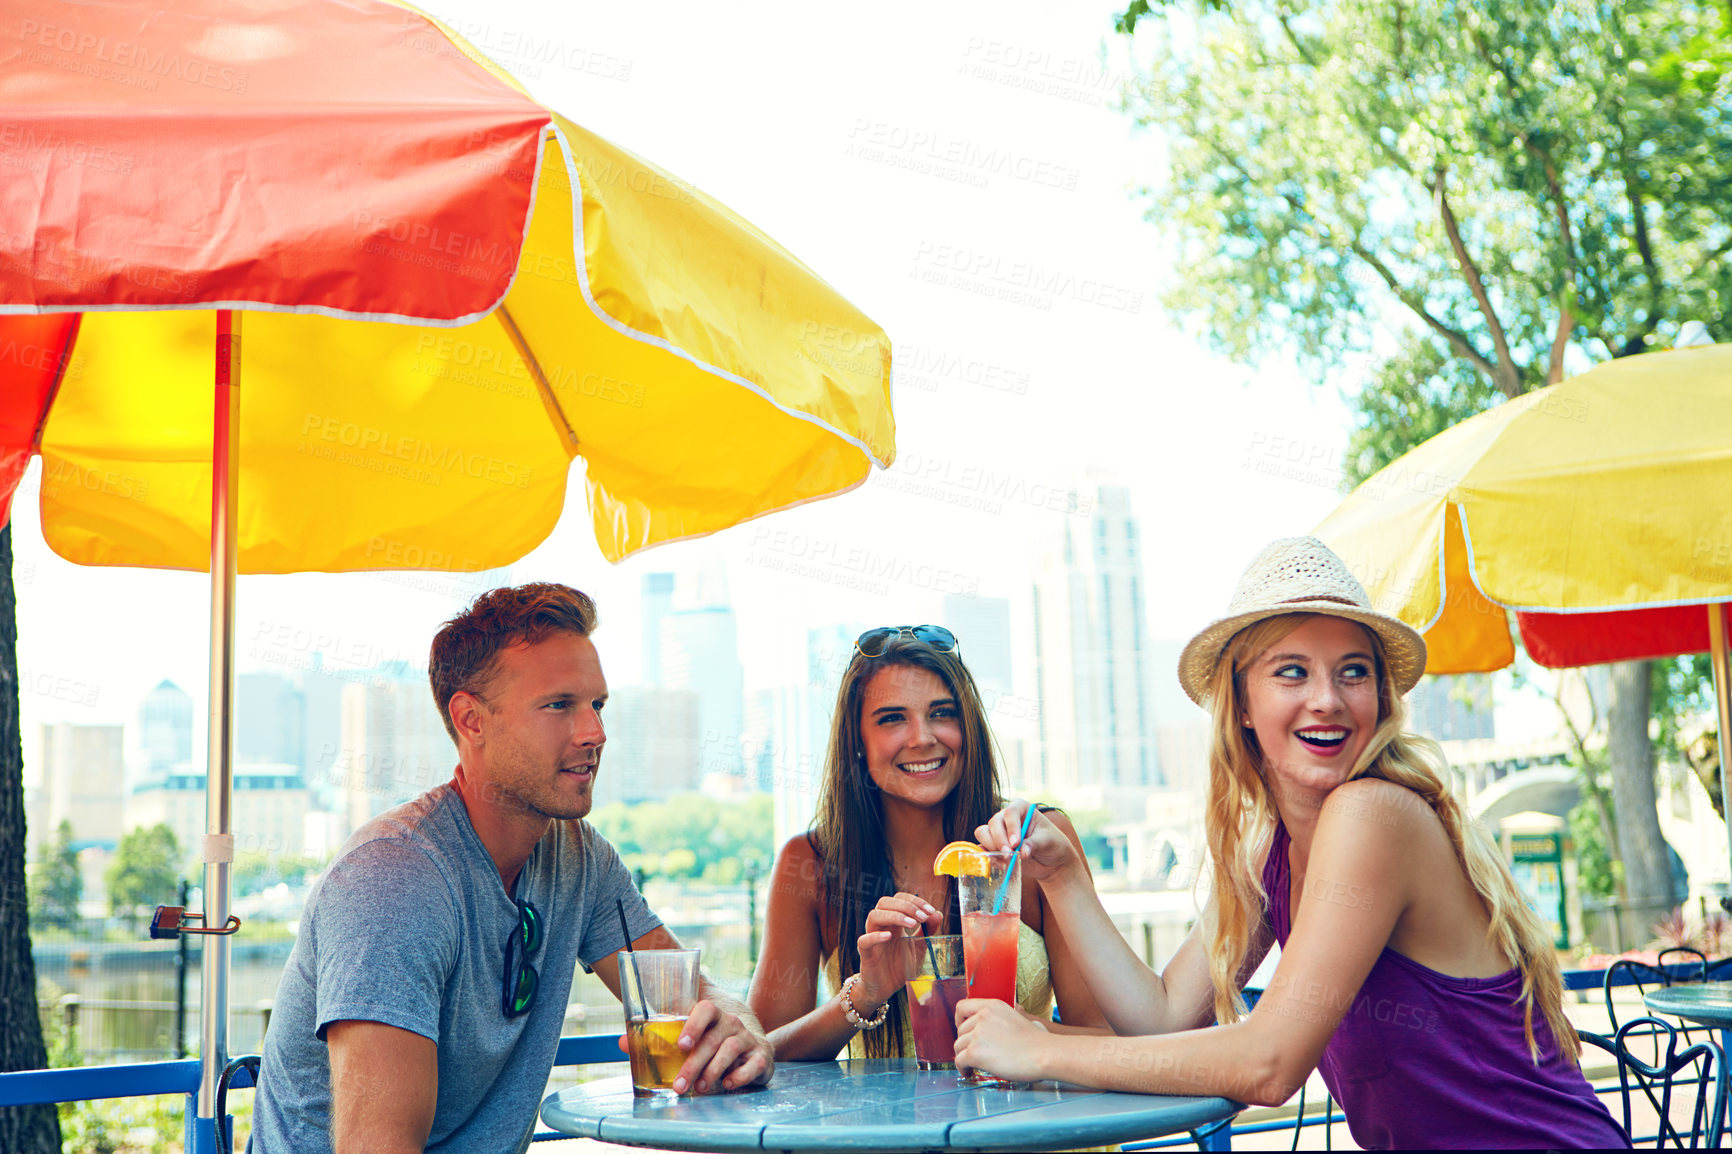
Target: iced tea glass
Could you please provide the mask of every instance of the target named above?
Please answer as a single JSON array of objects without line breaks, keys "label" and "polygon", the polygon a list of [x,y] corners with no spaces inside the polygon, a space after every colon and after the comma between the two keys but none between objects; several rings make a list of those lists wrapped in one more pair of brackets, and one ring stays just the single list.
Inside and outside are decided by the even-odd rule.
[{"label": "iced tea glass", "polygon": [[967,996],[964,947],[961,934],[907,938],[914,953],[911,963],[914,974],[906,984],[912,1031],[918,1068],[923,1070],[954,1069],[954,1050],[956,1038],[955,1008]]},{"label": "iced tea glass", "polygon": [[640,1097],[676,1097],[673,1084],[686,1058],[677,1043],[699,994],[699,971],[700,949],[639,950],[618,954],[622,1000],[625,1011],[629,1055],[634,1093]]},{"label": "iced tea glass", "polygon": [[[1021,889],[1019,855],[1007,850],[986,854],[989,866],[986,876],[963,876],[959,878],[967,994],[970,998],[995,998],[1016,1006],[1016,982]],[[976,1084],[1005,1085],[1015,1084],[977,1071],[968,1071],[962,1080]]]}]

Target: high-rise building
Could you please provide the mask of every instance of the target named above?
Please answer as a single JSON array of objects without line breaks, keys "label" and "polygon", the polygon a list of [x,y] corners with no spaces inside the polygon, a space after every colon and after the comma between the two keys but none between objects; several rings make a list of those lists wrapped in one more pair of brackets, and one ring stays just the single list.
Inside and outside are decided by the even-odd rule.
[{"label": "high-rise building", "polygon": [[194,706],[191,696],[166,678],[148,694],[141,704],[138,716],[138,734],[141,769],[146,775],[158,774],[191,764]]},{"label": "high-rise building", "polygon": [[238,764],[289,764],[300,770],[305,760],[306,698],[289,677],[276,672],[252,672],[236,675],[235,757]]},{"label": "high-rise building", "polygon": [[674,608],[660,622],[660,683],[664,688],[694,691],[698,701],[699,778],[711,774],[743,776],[742,744],[744,737],[744,671],[739,658],[736,616],[728,601],[725,574],[716,566],[691,574],[682,574],[675,590]]},{"label": "high-rise building", "polygon": [[662,623],[673,610],[675,574],[659,572],[644,575],[640,609],[642,684],[648,686],[661,685],[663,676],[661,660],[662,636]]},{"label": "high-rise building", "polygon": [[[1019,644],[1026,648],[1026,634],[1019,638],[1013,631],[1012,603],[1004,598],[947,595],[942,602],[940,622],[958,637],[960,655],[974,679],[997,750],[1000,787],[1009,794],[1020,795],[1030,791],[1029,754],[1037,745],[1037,711],[1032,687],[1018,684],[1016,654]],[[1022,668],[1027,669],[1027,653],[1024,647]]]},{"label": "high-rise building", "polygon": [[96,725],[52,723],[40,726],[40,777],[43,797],[39,811],[41,826],[33,831],[39,841],[51,835],[63,820],[71,822],[74,847],[114,849],[123,831],[125,788],[124,728],[119,725]]},{"label": "high-rise building", "polygon": [[696,791],[702,778],[698,695],[690,690],[629,686],[612,689],[603,716],[608,740],[596,789],[597,802],[661,800],[678,793]]},{"label": "high-rise building", "polygon": [[[261,854],[274,858],[295,858],[305,853],[304,830],[310,792],[303,786],[298,765],[240,764],[233,767],[231,822],[237,854]],[[206,773],[183,767],[178,771],[159,775],[144,782],[126,797],[125,828],[129,830],[164,824],[173,832],[186,869],[197,869],[207,825]],[[174,895],[163,895],[164,902]]]},{"label": "high-rise building", "polygon": [[299,687],[303,706],[303,742],[302,773],[317,806],[331,811],[342,807],[338,794],[344,773],[336,767],[342,751],[342,694],[345,687],[356,682],[362,675],[352,673],[346,677],[324,668],[321,654],[314,653],[313,668],[301,672]]},{"label": "high-rise building", "polygon": [[1009,599],[986,597],[966,597],[952,594],[943,597],[941,623],[958,637],[959,651],[981,694],[984,705],[990,716],[998,701],[1013,692],[1011,613]]},{"label": "high-rise building", "polygon": [[1156,786],[1162,784],[1149,699],[1151,676],[1145,620],[1140,532],[1125,487],[1098,485],[1091,515],[1066,517],[1038,561],[1033,596],[1040,753],[1035,784],[1052,791]]},{"label": "high-rise building", "polygon": [[841,680],[853,654],[853,643],[861,629],[852,626],[834,625],[807,629],[807,667],[804,685],[771,692],[759,701],[769,748],[759,752],[760,774],[768,772],[772,783],[774,836],[777,848],[790,837],[809,829],[817,810],[819,790],[825,773],[835,703]]},{"label": "high-rise building", "polygon": [[331,769],[341,794],[342,809],[347,815],[351,832],[375,816],[449,779],[456,754],[427,688],[425,675],[399,662],[371,671],[366,680],[349,683],[342,691],[340,751]]},{"label": "high-rise building", "polygon": [[[815,799],[827,732],[818,735],[815,721],[821,713],[826,721],[828,716],[820,691],[801,686],[781,686],[756,690],[749,695],[746,713],[746,769],[748,788],[778,797],[809,796]],[[809,819],[810,806],[798,805],[792,808],[800,815],[792,820]]]}]

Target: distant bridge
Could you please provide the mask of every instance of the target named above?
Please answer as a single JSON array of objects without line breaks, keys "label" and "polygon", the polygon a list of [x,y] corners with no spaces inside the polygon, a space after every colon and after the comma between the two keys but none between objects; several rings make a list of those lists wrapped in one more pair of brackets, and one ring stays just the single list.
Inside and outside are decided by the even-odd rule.
[{"label": "distant bridge", "polygon": [[1566,764],[1544,764],[1506,774],[1472,796],[1469,805],[1471,813],[1489,829],[1495,830],[1501,820],[1517,813],[1533,811],[1565,817],[1580,799],[1580,783],[1576,768]]},{"label": "distant bridge", "polygon": [[1494,740],[1444,742],[1445,752],[1454,772],[1456,796],[1465,799],[1470,813],[1493,830],[1503,818],[1522,812],[1533,811],[1564,817],[1581,798],[1576,772],[1562,743],[1554,740],[1521,744],[1500,743]]}]

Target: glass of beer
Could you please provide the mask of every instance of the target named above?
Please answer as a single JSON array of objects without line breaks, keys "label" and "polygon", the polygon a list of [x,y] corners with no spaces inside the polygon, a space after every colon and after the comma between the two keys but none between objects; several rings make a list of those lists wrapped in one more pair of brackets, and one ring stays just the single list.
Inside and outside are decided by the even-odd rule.
[{"label": "glass of beer", "polygon": [[699,994],[699,949],[639,950],[619,952],[619,971],[634,1094],[641,1097],[674,1097],[673,1083],[687,1057],[677,1044]]}]

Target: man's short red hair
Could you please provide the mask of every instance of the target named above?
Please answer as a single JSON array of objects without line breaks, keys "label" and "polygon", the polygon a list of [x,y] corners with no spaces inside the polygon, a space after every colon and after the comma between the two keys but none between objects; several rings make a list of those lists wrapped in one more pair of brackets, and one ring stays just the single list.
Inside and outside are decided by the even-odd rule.
[{"label": "man's short red hair", "polygon": [[444,623],[432,642],[429,661],[429,679],[436,705],[452,741],[458,740],[449,709],[451,698],[462,690],[483,699],[495,672],[499,653],[513,645],[536,645],[552,633],[563,630],[587,637],[597,625],[597,612],[592,598],[574,588],[558,583],[535,583],[491,590],[478,596],[462,613]]}]

